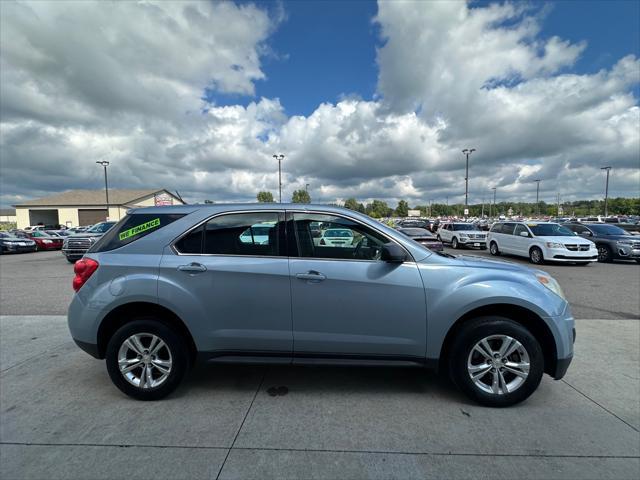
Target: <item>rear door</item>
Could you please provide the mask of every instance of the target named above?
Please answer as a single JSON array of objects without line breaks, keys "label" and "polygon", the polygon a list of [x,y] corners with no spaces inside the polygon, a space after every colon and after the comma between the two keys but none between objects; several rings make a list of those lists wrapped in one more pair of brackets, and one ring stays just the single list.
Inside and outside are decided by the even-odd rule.
[{"label": "rear door", "polygon": [[190,322],[194,323],[205,350],[216,356],[225,355],[291,355],[292,347],[291,295],[288,262],[284,242],[284,212],[257,211],[219,214],[210,219],[181,238],[174,245],[174,254],[164,255],[161,264],[161,276],[164,280],[159,287],[159,296],[167,299],[168,303],[179,305]]},{"label": "rear door", "polygon": [[[347,217],[319,213],[294,213],[287,225],[294,235],[290,236],[295,248],[290,259],[294,346],[294,363],[296,357],[311,357],[424,360],[426,353],[426,301],[421,277],[416,264],[410,260],[400,264],[380,260],[381,246],[390,239],[368,226]],[[333,228],[348,229],[354,238],[352,244],[332,245],[316,245],[313,241],[311,224],[320,224],[323,231]]]}]

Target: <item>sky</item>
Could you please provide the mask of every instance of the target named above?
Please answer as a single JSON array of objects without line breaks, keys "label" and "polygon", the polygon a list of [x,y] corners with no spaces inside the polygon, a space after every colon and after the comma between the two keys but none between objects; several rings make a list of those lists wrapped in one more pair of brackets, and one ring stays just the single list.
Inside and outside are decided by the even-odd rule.
[{"label": "sky", "polygon": [[109,183],[112,188],[165,188],[178,192],[189,202],[253,201],[258,190],[269,190],[277,197],[278,175],[273,153],[283,153],[283,200],[307,184],[314,202],[340,202],[352,196],[363,202],[378,198],[393,204],[404,198],[412,205],[464,200],[464,148],[476,148],[470,159],[469,203],[480,203],[496,186],[498,201],[535,201],[536,179],[540,179],[540,198],[553,203],[559,191],[563,200],[602,198],[604,191],[604,166],[611,166],[610,196],[640,196],[640,27],[640,1],[475,2],[413,1],[172,2],[168,1],[120,2],[0,2],[0,207],[75,188],[103,188],[103,173],[96,160],[109,160]]}]

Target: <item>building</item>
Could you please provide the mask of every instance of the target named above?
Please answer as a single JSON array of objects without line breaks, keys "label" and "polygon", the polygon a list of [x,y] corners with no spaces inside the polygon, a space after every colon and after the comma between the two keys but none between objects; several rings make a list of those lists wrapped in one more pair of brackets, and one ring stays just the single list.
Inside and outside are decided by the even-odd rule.
[{"label": "building", "polygon": [[0,223],[16,223],[16,210],[14,209],[0,209]]},{"label": "building", "polygon": [[119,189],[109,189],[109,204],[107,209],[104,190],[72,190],[46,197],[29,201],[16,205],[15,217],[18,229],[40,224],[49,225],[65,225],[69,227],[91,225],[106,220],[118,220],[123,217],[128,209],[136,207],[171,205],[176,205],[185,203],[181,199],[167,190],[163,189],[131,190]]}]

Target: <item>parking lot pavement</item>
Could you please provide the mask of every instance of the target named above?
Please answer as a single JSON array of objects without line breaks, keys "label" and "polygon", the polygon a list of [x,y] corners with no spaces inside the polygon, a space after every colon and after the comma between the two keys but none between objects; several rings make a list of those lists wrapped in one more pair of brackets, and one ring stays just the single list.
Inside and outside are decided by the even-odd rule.
[{"label": "parking lot pavement", "polygon": [[[508,409],[488,409],[469,402],[446,381],[418,369],[400,369],[204,366],[195,369],[182,387],[163,402],[147,403],[128,399],[112,386],[103,363],[81,352],[69,337],[64,316],[1,316],[0,321],[0,477],[9,479],[34,478],[333,478],[492,478],[519,475],[530,478],[636,478],[640,472],[640,339],[640,320],[578,320],[577,354],[566,378],[557,382],[545,377],[538,391],[527,402]],[[270,387],[287,386],[287,394],[271,396]]]}]

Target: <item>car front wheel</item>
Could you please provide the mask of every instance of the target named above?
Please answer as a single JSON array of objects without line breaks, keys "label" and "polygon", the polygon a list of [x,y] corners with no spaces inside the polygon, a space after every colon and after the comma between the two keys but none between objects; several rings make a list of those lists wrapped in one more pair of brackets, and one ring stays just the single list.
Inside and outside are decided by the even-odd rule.
[{"label": "car front wheel", "polygon": [[599,245],[597,246],[598,254],[598,262],[608,263],[612,261],[612,255],[611,250],[608,246],[604,245]]},{"label": "car front wheel", "polygon": [[490,247],[489,249],[491,254],[495,256],[501,255],[498,248],[497,243],[493,242],[490,243]]},{"label": "car front wheel", "polygon": [[108,344],[106,355],[107,370],[112,381],[116,387],[129,396],[139,400],[158,400],[166,396],[176,389],[182,380],[188,368],[189,360],[188,350],[183,338],[165,324],[152,319],[139,319],[126,324],[115,332]]},{"label": "car front wheel", "polygon": [[509,319],[500,317],[483,317],[471,321],[464,325],[454,340],[450,357],[450,373],[453,381],[466,395],[483,405],[491,407],[507,407],[525,400],[537,389],[544,371],[544,359],[542,350],[536,338],[523,326]]},{"label": "car front wheel", "polygon": [[542,252],[540,248],[536,247],[532,247],[529,253],[529,256],[531,263],[536,264],[543,264],[544,262],[544,257]]},{"label": "car front wheel", "polygon": [[458,241],[456,237],[455,236],[452,240],[452,248],[454,249],[458,249],[459,247]]}]

